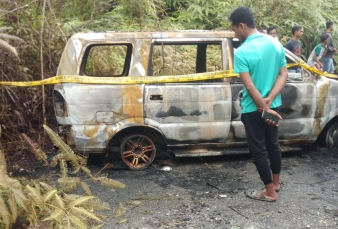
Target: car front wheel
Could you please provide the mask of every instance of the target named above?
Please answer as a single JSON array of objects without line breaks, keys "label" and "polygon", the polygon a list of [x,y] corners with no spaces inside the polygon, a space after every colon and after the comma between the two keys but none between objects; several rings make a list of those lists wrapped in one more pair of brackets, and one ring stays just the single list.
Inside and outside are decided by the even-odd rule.
[{"label": "car front wheel", "polygon": [[338,149],[338,122],[334,123],[332,124],[334,125],[331,125],[326,134],[326,144],[327,148],[334,149]]}]

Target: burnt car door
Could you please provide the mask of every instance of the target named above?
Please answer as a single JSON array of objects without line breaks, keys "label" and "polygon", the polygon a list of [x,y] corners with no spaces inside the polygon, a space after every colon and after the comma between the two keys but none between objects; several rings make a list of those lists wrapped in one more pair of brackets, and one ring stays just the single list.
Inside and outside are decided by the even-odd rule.
[{"label": "burnt car door", "polygon": [[[302,68],[300,73],[289,73],[287,81],[285,86],[281,93],[282,97],[282,105],[280,109],[280,113],[283,118],[279,127],[280,140],[286,143],[305,143],[313,141],[316,137],[313,132],[313,128],[315,120],[315,116],[317,99],[317,95],[314,75],[309,71]],[[287,50],[285,50],[287,62],[291,64],[295,63],[299,63],[300,60]]]},{"label": "burnt car door", "polygon": [[[280,113],[283,119],[280,121],[279,128],[279,135],[281,142],[286,144],[291,143],[304,143],[311,142],[316,137],[313,132],[314,120],[316,108],[316,89],[313,75],[309,71],[302,69],[301,73],[289,73],[287,81],[285,86],[281,93],[282,97],[282,105],[280,108]],[[236,142],[244,142],[246,137],[243,125],[240,119],[241,113],[241,108],[240,104],[242,97],[243,84],[239,78],[233,78],[231,82],[233,103],[232,105],[231,132],[232,140]],[[286,50],[286,57],[289,63],[298,63],[300,60]]]},{"label": "burnt car door", "polygon": [[[153,126],[159,129],[165,136],[169,145],[173,145],[201,143],[224,143],[228,136],[230,128],[231,106],[231,90],[229,82],[225,79],[217,80],[200,81],[181,83],[174,83],[152,84],[145,85],[144,94],[144,104],[145,124]],[[170,75],[182,75],[207,72],[217,71],[229,68],[227,55],[228,51],[228,43],[227,39],[215,38],[193,39],[171,39],[153,39],[148,73],[155,76]]]}]

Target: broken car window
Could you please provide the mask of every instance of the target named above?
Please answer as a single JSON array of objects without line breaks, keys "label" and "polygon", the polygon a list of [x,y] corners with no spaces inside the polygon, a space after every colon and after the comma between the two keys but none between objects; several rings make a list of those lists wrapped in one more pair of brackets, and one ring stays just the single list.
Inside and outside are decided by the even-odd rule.
[{"label": "broken car window", "polygon": [[92,76],[123,76],[128,74],[129,68],[131,49],[131,45],[123,44],[114,44],[112,45],[97,45],[89,47],[89,51],[87,57],[85,61],[84,71],[85,75]]},{"label": "broken car window", "polygon": [[156,76],[171,75],[182,75],[207,72],[219,71],[223,69],[222,62],[222,53],[221,44],[197,43],[199,44],[155,44],[153,47],[152,64],[151,62],[152,75]]}]

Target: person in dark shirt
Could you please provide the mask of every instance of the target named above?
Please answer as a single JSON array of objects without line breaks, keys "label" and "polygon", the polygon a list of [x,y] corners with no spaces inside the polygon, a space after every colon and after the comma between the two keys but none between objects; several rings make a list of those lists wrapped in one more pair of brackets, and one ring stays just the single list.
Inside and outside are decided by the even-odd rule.
[{"label": "person in dark shirt", "polygon": [[326,23],[326,27],[327,29],[324,33],[329,35],[328,45],[328,49],[325,56],[323,58],[323,71],[331,74],[334,73],[333,56],[337,52],[337,48],[335,48],[331,33],[333,29],[333,22],[329,21]]},{"label": "person in dark shirt", "polygon": [[[292,52],[293,53],[300,58],[301,58],[301,48],[302,44],[300,40],[300,39],[302,36],[304,31],[303,30],[302,26],[298,25],[296,25],[292,27],[292,31],[293,37],[285,44],[285,48]],[[294,68],[290,68],[287,70],[291,73],[300,73],[301,71],[302,70],[298,67],[292,67]]]},{"label": "person in dark shirt", "polygon": [[277,28],[274,26],[269,26],[271,27],[267,28],[267,34],[273,37],[278,40],[279,40],[277,33]]}]

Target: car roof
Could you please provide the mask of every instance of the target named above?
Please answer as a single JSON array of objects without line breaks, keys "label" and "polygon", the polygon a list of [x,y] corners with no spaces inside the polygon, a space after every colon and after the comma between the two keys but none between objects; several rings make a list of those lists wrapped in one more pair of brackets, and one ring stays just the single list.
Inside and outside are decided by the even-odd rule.
[{"label": "car roof", "polygon": [[147,32],[117,32],[113,31],[101,32],[94,32],[76,33],[71,37],[75,39],[88,40],[96,40],[119,39],[152,39],[181,38],[234,38],[235,36],[234,31],[222,30],[176,30],[178,31],[160,32],[153,32],[155,31]]}]

